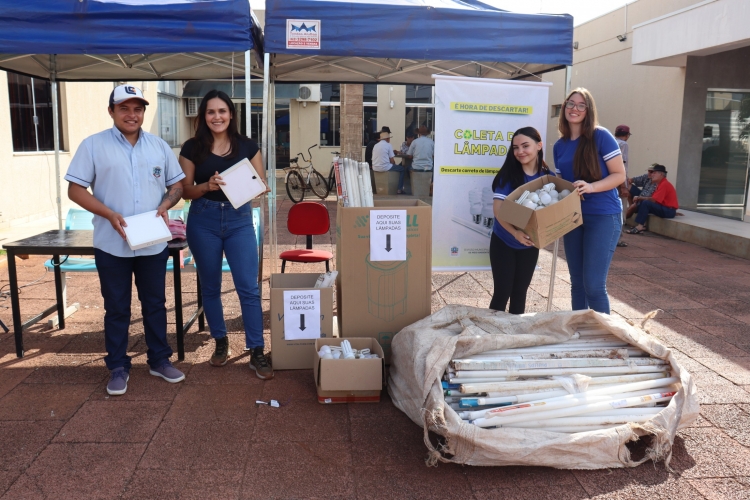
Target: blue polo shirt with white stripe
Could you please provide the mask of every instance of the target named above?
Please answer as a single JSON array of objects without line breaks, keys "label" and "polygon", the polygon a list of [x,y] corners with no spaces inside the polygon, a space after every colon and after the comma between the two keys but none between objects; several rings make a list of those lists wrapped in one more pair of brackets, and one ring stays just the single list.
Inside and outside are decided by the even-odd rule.
[{"label": "blue polo shirt with white stripe", "polygon": [[[582,215],[603,215],[618,214],[622,212],[622,203],[619,197],[617,189],[613,187],[610,191],[585,194],[581,202]],[[573,161],[580,139],[572,140],[561,138],[555,144],[553,148],[553,156],[556,170],[561,177],[570,182],[578,180],[574,174]],[[601,127],[596,127],[594,134],[594,140],[597,150],[603,179],[609,175],[606,162],[622,153],[615,138],[609,131]]]},{"label": "blue polo shirt with white stripe", "polygon": [[[167,143],[158,137],[141,130],[138,141],[133,147],[121,132],[114,125],[112,128],[90,136],[82,142],[72,160],[65,176],[65,180],[91,189],[95,198],[111,209],[125,217],[136,215],[157,209],[162,200],[167,188],[185,177],[175,155]],[[164,251],[166,242],[133,251],[105,218],[94,216],[94,247],[117,257],[130,257],[154,255]]]}]

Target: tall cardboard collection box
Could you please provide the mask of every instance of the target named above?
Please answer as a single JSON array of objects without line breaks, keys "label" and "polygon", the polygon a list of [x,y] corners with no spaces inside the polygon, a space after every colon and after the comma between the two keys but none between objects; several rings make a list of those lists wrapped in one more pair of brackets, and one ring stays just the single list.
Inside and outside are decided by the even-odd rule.
[{"label": "tall cardboard collection box", "polygon": [[[389,360],[391,340],[401,329],[431,314],[431,261],[432,239],[431,233],[432,207],[421,201],[408,199],[375,201],[375,207],[343,207],[340,203],[337,212],[336,269],[338,273],[336,290],[339,330],[340,337],[371,337],[377,339]],[[370,212],[379,210],[407,210],[407,244],[406,261],[370,261]]]},{"label": "tall cardboard collection box", "polygon": [[315,345],[316,339],[286,340],[284,333],[284,290],[302,291],[309,290],[320,290],[320,338],[333,338],[333,322],[332,318],[333,302],[333,288],[314,288],[316,281],[320,275],[319,273],[288,273],[284,274],[272,274],[270,279],[271,299],[270,323],[271,335],[271,348],[273,367],[280,370],[289,369],[313,369],[313,357],[316,352]]},{"label": "tall cardboard collection box", "polygon": [[[559,177],[545,175],[521,186],[508,195],[505,201],[501,206],[498,214],[502,220],[507,222],[520,229],[530,237],[535,247],[540,249],[555,241],[582,224],[581,199],[575,192],[576,188],[569,182]],[[557,191],[568,190],[572,193],[553,205],[537,210],[530,209],[514,202],[526,191],[534,192],[549,183],[554,183]]]}]

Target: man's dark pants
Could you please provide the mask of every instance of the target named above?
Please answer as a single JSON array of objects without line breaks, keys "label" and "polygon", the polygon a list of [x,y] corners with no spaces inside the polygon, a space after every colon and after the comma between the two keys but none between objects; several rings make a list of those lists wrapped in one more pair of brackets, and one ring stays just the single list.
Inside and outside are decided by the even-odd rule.
[{"label": "man's dark pants", "polygon": [[104,323],[105,327],[106,366],[110,370],[122,367],[129,371],[131,367],[131,359],[127,354],[129,329],[131,318],[132,278],[134,274],[142,313],[147,348],[147,362],[151,368],[157,368],[174,353],[167,342],[166,329],[167,316],[165,290],[166,266],[169,255],[166,247],[163,252],[155,255],[126,258],[118,257],[95,248],[95,260],[99,276],[105,311]]},{"label": "man's dark pants", "polygon": [[639,202],[638,211],[635,219],[638,224],[645,226],[650,213],[662,218],[674,218],[676,214],[676,209],[666,207],[658,203],[647,200]]}]

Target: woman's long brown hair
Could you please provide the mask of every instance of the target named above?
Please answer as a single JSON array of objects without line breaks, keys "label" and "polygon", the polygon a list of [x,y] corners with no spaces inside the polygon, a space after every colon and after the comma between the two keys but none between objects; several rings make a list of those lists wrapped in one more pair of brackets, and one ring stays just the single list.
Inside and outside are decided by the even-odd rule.
[{"label": "woman's long brown hair", "polygon": [[[590,183],[602,179],[602,174],[596,144],[594,140],[594,133],[598,125],[596,106],[592,95],[587,89],[579,87],[571,91],[565,100],[566,104],[573,94],[579,94],[584,100],[587,106],[586,115],[581,126],[581,136],[574,157],[574,173],[575,179],[583,180]],[[569,140],[571,136],[570,126],[565,115],[565,103],[559,117],[558,129],[562,137]]]}]

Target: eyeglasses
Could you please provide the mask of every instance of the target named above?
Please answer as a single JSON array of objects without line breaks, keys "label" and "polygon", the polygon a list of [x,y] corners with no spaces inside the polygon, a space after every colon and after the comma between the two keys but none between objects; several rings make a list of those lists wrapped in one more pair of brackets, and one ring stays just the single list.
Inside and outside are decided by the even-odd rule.
[{"label": "eyeglasses", "polygon": [[568,109],[575,109],[582,112],[587,110],[587,105],[584,103],[576,103],[572,101],[568,100],[567,102],[566,100],[565,107]]}]

